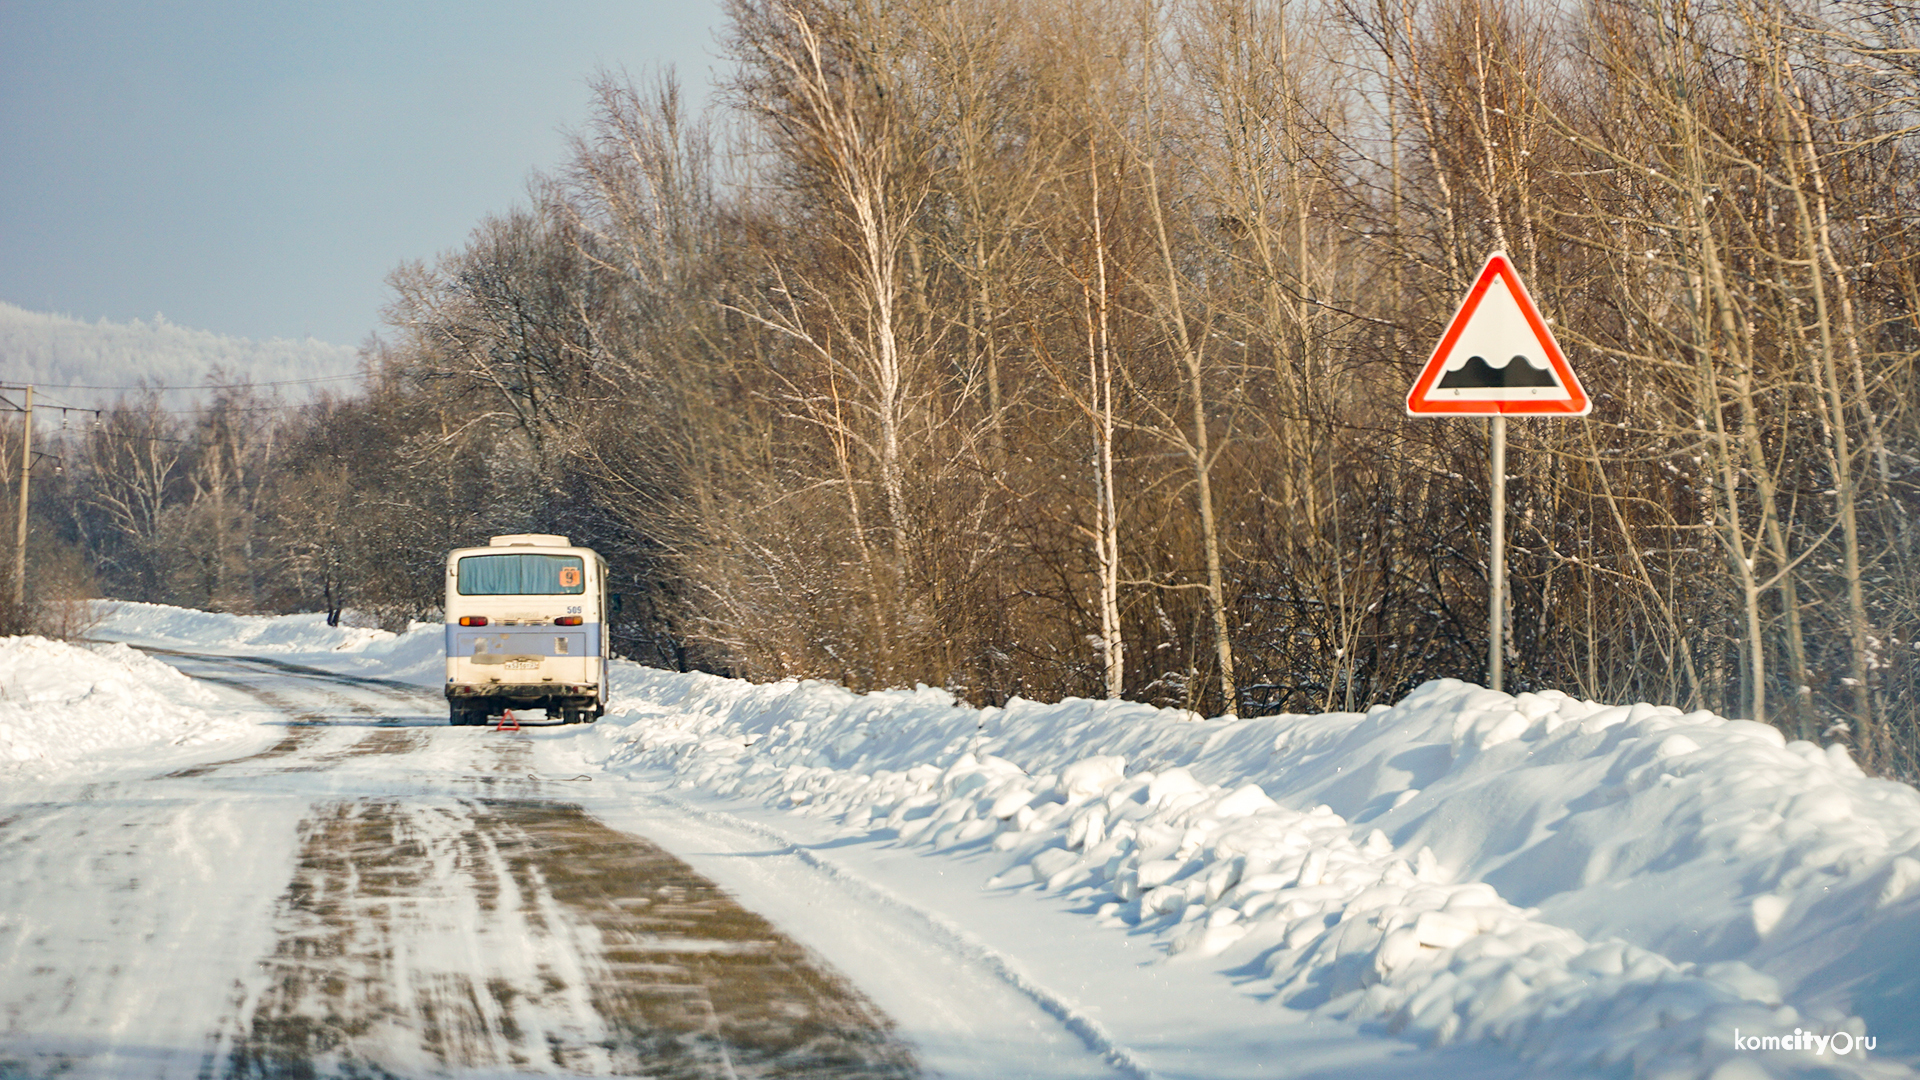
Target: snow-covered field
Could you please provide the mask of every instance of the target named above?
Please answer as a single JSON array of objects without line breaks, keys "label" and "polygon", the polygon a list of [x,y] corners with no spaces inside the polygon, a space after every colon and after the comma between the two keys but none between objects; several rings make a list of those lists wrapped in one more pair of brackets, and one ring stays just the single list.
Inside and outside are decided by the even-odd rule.
[{"label": "snow-covered field", "polygon": [[[822,683],[753,684],[619,664],[611,713],[596,725],[540,733],[542,767],[596,769],[587,807],[617,826],[650,832],[642,807],[677,807],[650,835],[794,929],[857,980],[887,980],[877,959],[835,955],[835,918],[859,925],[863,912],[815,912],[793,891],[826,873],[872,901],[872,918],[907,909],[933,934],[982,961],[1128,1075],[1603,1075],[1660,1077],[1907,1076],[1920,1061],[1920,792],[1863,776],[1840,748],[1786,742],[1772,727],[1647,704],[1605,705],[1548,693],[1510,696],[1443,680],[1372,712],[1215,721],[1128,703],[1070,701],[974,710],[933,689],[859,695]],[[256,738],[244,716],[209,713],[191,682],[120,646],[68,647],[20,638],[0,645],[0,788],[85,767],[86,747]],[[319,617],[244,618],[120,604],[98,636],[199,651],[241,653],[433,687],[441,676],[438,626],[399,635],[324,626]],[[723,820],[732,832],[787,846],[800,871],[755,883],[720,839],[685,823]],[[885,1006],[912,988],[865,986]]]}]

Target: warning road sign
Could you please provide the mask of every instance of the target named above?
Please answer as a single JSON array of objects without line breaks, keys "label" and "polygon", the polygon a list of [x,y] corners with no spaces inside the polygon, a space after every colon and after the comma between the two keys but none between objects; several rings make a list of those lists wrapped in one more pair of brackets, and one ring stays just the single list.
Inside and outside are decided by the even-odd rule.
[{"label": "warning road sign", "polygon": [[1507,257],[1498,251],[1490,257],[1407,396],[1406,411],[1414,415],[1586,415],[1592,404]]}]

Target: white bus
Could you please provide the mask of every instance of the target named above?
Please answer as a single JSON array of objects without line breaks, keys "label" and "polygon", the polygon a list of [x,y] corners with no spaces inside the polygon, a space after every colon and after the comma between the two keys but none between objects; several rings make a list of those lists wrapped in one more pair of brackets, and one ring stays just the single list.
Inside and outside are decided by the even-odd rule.
[{"label": "white bus", "polygon": [[447,663],[446,693],[452,725],[480,725],[507,709],[545,708],[547,716],[569,724],[596,720],[604,712],[608,659],[606,562],[592,549],[571,546],[567,537],[547,534],[495,535],[487,547],[455,549],[446,562],[445,636]]}]

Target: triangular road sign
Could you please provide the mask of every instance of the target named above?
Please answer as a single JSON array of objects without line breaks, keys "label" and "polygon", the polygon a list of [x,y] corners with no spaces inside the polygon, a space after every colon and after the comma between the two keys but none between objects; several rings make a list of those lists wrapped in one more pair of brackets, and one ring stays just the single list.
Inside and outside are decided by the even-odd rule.
[{"label": "triangular road sign", "polygon": [[1412,415],[1586,415],[1592,407],[1589,399],[1506,255],[1497,251],[1490,257],[1407,396],[1406,409]]}]

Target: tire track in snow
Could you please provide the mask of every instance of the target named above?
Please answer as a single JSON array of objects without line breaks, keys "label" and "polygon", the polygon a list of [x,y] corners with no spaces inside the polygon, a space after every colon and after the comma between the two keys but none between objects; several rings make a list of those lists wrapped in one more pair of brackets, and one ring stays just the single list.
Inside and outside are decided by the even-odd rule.
[{"label": "tire track in snow", "polygon": [[[518,798],[370,797],[328,801],[303,821],[297,868],[279,904],[277,943],[252,991],[240,988],[202,1064],[204,1076],[404,1075],[470,1069],[677,1077],[834,1076],[857,1080],[909,1077],[916,1072],[910,1052],[890,1035],[890,1023],[829,969],[652,843],[609,830],[573,805],[536,798],[540,785],[503,775],[526,768],[529,744],[415,724],[339,692],[355,688],[391,700],[387,681],[327,675],[314,686],[311,669],[265,660],[258,681],[226,657],[175,654],[285,712],[323,697],[360,715],[388,719],[346,746],[290,739],[233,767],[267,756],[293,757],[274,771],[307,772],[351,767],[379,785],[380,761],[422,752],[423,774],[456,782],[509,780]],[[301,714],[325,729],[325,709]],[[468,774],[472,764],[490,765],[495,774]]]},{"label": "tire track in snow", "polygon": [[890,1034],[890,1025],[836,975],[685,865],[646,841],[616,833],[570,804],[521,799],[338,802],[310,821],[296,877],[283,901],[281,942],[266,964],[272,975],[265,992],[241,1010],[224,1074],[232,1077],[321,1072],[374,1075],[501,1067],[518,1071],[694,1077],[794,1075],[900,1079],[915,1074],[911,1056]]}]

